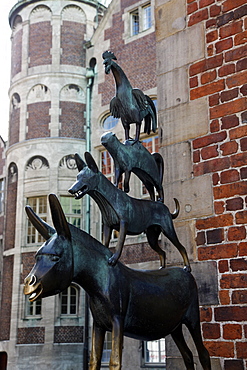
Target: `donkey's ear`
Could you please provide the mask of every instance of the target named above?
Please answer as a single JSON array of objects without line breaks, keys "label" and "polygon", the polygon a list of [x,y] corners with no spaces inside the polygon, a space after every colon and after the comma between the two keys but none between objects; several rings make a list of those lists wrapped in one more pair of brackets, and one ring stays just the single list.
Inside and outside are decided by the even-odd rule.
[{"label": "donkey's ear", "polygon": [[75,158],[78,170],[79,170],[79,173],[85,166],[86,168],[86,164],[83,160],[78,153],[75,153]]},{"label": "donkey's ear", "polygon": [[71,235],[68,223],[65,216],[59,201],[55,194],[49,194],[49,200],[52,218],[54,226],[58,235],[62,235],[67,239],[71,240]]},{"label": "donkey's ear", "polygon": [[46,240],[50,239],[51,236],[56,233],[55,229],[53,228],[49,225],[36,214],[31,207],[27,205],[25,208],[27,215],[29,219],[32,224],[37,230],[44,238]]},{"label": "donkey's ear", "polygon": [[97,165],[91,154],[89,152],[85,152],[85,159],[88,166],[92,171],[96,173],[99,172],[98,166]]}]

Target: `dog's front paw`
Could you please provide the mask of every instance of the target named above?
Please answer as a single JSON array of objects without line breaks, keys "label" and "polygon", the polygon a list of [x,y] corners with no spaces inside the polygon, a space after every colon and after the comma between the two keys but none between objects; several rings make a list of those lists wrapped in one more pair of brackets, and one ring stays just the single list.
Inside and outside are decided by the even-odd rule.
[{"label": "dog's front paw", "polygon": [[114,255],[113,256],[109,258],[108,263],[109,265],[114,266],[116,265],[117,260]]},{"label": "dog's front paw", "polygon": [[186,267],[185,265],[183,269],[185,270],[183,271],[190,272],[191,272],[191,268],[190,265],[186,265]]}]

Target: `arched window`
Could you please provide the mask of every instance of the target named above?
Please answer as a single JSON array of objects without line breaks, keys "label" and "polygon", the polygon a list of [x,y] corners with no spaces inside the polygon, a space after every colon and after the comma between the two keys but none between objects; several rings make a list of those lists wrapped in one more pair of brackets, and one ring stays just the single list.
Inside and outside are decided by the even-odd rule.
[{"label": "arched window", "polygon": [[117,124],[119,120],[118,118],[114,118],[114,117],[108,114],[109,115],[104,116],[102,120],[101,124],[103,128],[103,129],[108,130],[109,130],[115,127]]}]

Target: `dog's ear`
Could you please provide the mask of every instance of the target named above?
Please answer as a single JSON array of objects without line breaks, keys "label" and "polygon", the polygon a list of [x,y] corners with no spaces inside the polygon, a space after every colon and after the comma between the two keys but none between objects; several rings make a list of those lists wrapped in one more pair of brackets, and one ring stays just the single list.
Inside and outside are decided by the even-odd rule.
[{"label": "dog's ear", "polygon": [[82,159],[78,153],[75,153],[75,158],[77,166],[79,173],[85,166],[86,168],[86,164]]},{"label": "dog's ear", "polygon": [[99,171],[98,167],[95,161],[92,156],[89,152],[85,152],[85,159],[88,166],[93,172],[98,173]]}]

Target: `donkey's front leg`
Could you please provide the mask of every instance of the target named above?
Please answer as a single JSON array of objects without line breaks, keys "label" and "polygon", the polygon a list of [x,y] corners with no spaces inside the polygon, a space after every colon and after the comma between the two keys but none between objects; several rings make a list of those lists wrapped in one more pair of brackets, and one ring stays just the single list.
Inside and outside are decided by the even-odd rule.
[{"label": "donkey's front leg", "polygon": [[122,319],[118,317],[114,317],[113,319],[112,334],[112,348],[109,366],[109,370],[120,370],[121,368],[122,358],[123,338],[123,321]]},{"label": "donkey's front leg", "polygon": [[121,255],[125,239],[127,232],[128,224],[126,221],[122,220],[120,220],[120,225],[118,241],[116,247],[116,252],[109,258],[108,263],[113,266],[116,264]]},{"label": "donkey's front leg", "polygon": [[93,326],[92,337],[92,346],[90,358],[89,369],[92,370],[100,370],[101,366],[101,360],[105,335],[105,331],[102,329],[98,327],[97,327],[94,322]]}]

